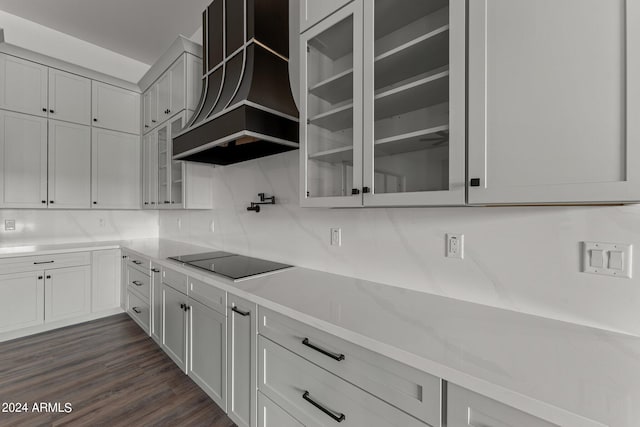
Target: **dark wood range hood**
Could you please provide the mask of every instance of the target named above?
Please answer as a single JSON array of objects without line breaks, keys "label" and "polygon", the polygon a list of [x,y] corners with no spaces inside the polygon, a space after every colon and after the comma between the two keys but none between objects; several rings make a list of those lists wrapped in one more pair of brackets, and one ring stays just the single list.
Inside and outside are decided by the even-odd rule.
[{"label": "dark wood range hood", "polygon": [[299,145],[298,110],[291,94],[288,65],[289,48],[288,19],[288,0],[214,0],[203,13],[203,90],[196,112],[183,131],[173,139],[173,159],[227,165],[296,149]]}]

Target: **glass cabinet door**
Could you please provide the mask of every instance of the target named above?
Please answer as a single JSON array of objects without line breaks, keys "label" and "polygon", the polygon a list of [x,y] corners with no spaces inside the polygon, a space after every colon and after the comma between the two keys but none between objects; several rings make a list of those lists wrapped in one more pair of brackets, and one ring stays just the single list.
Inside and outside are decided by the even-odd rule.
[{"label": "glass cabinet door", "polygon": [[170,159],[168,133],[168,128],[166,125],[162,125],[158,130],[157,134],[158,150],[157,154],[158,156],[158,178],[157,182],[158,196],[158,207],[160,208],[167,207],[170,203],[170,185],[169,169]]},{"label": "glass cabinet door", "polygon": [[[464,0],[374,0],[365,4],[364,22],[364,159],[363,163],[364,185],[370,190],[364,197],[364,205],[447,205],[464,204],[465,86]],[[454,36],[460,39],[452,43]]]},{"label": "glass cabinet door", "polygon": [[[170,160],[171,169],[170,172],[170,181],[171,185],[170,194],[170,200],[172,207],[179,208],[183,207],[183,161]],[[171,157],[172,149],[172,142],[174,137],[182,130],[184,123],[184,115],[187,113],[183,113],[170,122],[171,140],[169,148],[169,158]]]},{"label": "glass cabinet door", "polygon": [[361,206],[362,200],[362,1],[358,0],[334,14],[301,36],[301,71],[300,75],[301,91],[301,206]]}]

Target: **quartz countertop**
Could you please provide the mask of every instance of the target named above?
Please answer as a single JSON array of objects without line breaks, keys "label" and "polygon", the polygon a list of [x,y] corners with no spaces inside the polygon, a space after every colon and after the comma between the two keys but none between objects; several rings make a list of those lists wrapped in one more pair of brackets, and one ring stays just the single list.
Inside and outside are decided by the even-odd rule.
[{"label": "quartz countertop", "polygon": [[452,299],[348,277],[297,267],[234,282],[165,258],[169,256],[208,251],[216,249],[159,239],[140,240],[81,244],[24,246],[19,249],[0,248],[0,257],[122,247],[152,259],[157,263],[170,267],[359,345],[562,426],[585,427],[595,426],[636,427],[640,418],[640,338],[613,332]]}]

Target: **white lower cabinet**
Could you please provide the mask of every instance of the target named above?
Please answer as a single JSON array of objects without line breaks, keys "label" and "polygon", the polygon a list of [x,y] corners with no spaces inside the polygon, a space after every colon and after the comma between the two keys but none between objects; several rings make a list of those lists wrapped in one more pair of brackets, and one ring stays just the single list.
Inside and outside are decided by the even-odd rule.
[{"label": "white lower cabinet", "polygon": [[190,298],[187,313],[189,319],[188,352],[188,374],[222,409],[226,410],[227,355],[226,351],[227,335],[227,320],[226,316]]},{"label": "white lower cabinet", "polygon": [[44,323],[44,277],[42,271],[26,272],[0,275],[0,333],[40,325]]},{"label": "white lower cabinet", "polygon": [[188,322],[185,313],[188,302],[187,296],[177,291],[164,283],[162,285],[162,317],[163,321],[162,330],[162,347],[169,356],[182,370],[186,372],[187,366],[187,348],[186,343]]},{"label": "white lower cabinet", "polygon": [[149,333],[150,312],[150,308],[146,301],[134,292],[128,289],[127,294],[127,301],[126,308],[128,313],[140,326],[145,332]]},{"label": "white lower cabinet", "polygon": [[447,395],[447,427],[557,427],[558,426],[489,398],[449,383]]},{"label": "white lower cabinet", "polygon": [[91,269],[89,265],[85,266],[71,267],[45,271],[45,319],[47,322],[56,321],[91,313]]},{"label": "white lower cabinet", "polygon": [[387,426],[392,425],[408,427],[425,427],[424,423],[413,417],[382,401],[370,394],[308,361],[264,337],[258,336],[259,370],[259,390],[306,426],[323,426],[337,422],[345,426]]},{"label": "white lower cabinet", "polygon": [[[257,419],[256,409],[257,351],[256,345],[257,333],[257,308],[255,304],[228,293],[228,304],[230,308],[228,315],[228,337],[227,341],[228,349],[228,375],[227,400],[228,416],[240,427],[255,427]],[[272,426],[281,425],[275,422],[275,418],[270,421]]]},{"label": "white lower cabinet", "polygon": [[258,409],[258,425],[261,427],[303,427],[303,425],[280,407],[259,391],[257,395]]},{"label": "white lower cabinet", "polygon": [[121,251],[118,249],[109,249],[92,252],[92,278],[91,282],[92,290],[91,294],[92,298],[91,309],[93,312],[115,308],[120,305],[121,291],[120,287],[121,277]]}]

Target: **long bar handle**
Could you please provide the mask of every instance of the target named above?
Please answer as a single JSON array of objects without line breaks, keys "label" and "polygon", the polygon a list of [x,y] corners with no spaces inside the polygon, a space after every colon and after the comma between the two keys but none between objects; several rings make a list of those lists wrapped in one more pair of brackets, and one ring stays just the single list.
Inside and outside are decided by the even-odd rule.
[{"label": "long bar handle", "polygon": [[302,398],[326,414],[339,423],[345,420],[346,416],[342,413],[337,414],[330,410],[326,408],[322,405],[314,401],[310,396],[309,392],[305,391],[302,396]]},{"label": "long bar handle", "polygon": [[344,354],[336,354],[323,349],[311,343],[307,337],[302,340],[302,344],[308,347],[329,357],[337,361],[341,361],[345,359],[345,358]]}]

